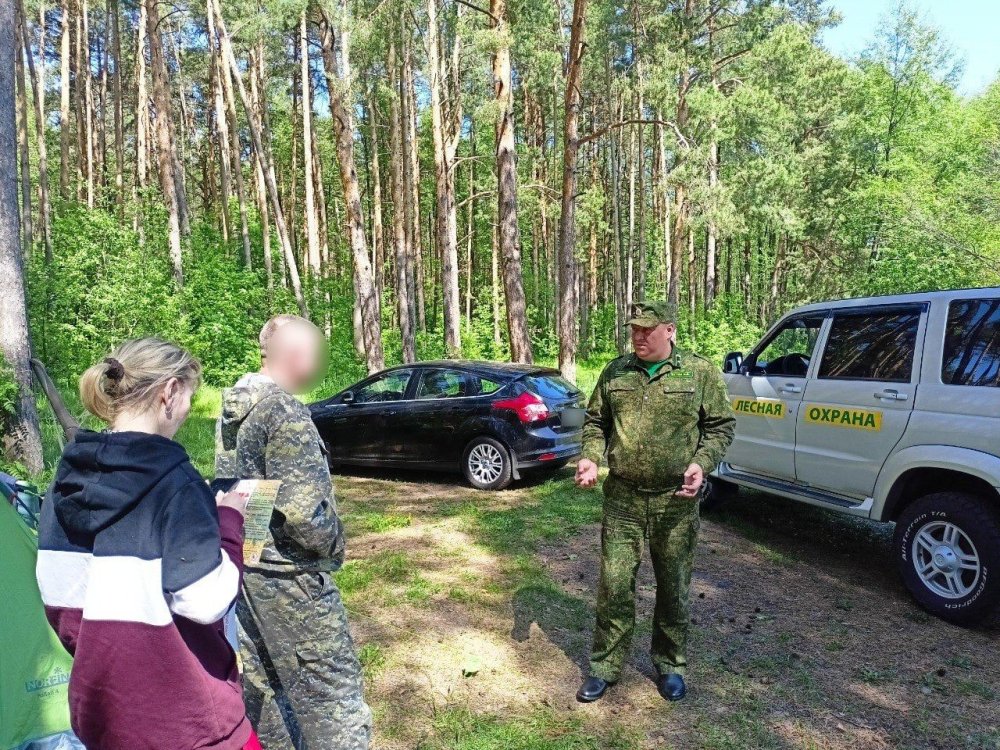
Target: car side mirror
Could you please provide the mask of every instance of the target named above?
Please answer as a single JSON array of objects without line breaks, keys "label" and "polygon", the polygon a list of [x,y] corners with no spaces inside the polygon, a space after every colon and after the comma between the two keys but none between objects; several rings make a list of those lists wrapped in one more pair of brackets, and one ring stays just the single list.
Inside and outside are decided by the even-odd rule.
[{"label": "car side mirror", "polygon": [[743,353],[735,351],[727,354],[724,359],[723,369],[724,373],[731,374],[739,374],[743,361]]},{"label": "car side mirror", "polygon": [[353,391],[346,391],[341,397],[341,403],[346,404],[352,404],[355,400],[355,396]]}]

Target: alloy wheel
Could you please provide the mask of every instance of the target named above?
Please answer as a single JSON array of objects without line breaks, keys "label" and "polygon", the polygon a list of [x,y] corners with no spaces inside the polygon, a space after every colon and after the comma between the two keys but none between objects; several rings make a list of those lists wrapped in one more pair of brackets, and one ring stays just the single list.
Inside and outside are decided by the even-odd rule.
[{"label": "alloy wheel", "polygon": [[470,472],[477,482],[487,485],[491,484],[499,479],[503,471],[503,457],[496,447],[487,443],[480,443],[472,448],[467,459]]},{"label": "alloy wheel", "polygon": [[968,595],[977,587],[981,574],[982,564],[978,551],[969,536],[957,525],[944,521],[936,521],[925,524],[915,535],[912,545],[912,563],[922,583],[935,594],[947,599],[959,599]]}]

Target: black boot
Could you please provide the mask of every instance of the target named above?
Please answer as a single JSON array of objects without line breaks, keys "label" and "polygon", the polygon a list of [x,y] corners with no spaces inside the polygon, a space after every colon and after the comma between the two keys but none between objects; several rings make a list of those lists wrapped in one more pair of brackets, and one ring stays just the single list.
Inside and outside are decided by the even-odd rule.
[{"label": "black boot", "polygon": [[665,675],[660,675],[657,681],[658,691],[662,698],[668,701],[674,702],[682,700],[686,694],[686,686],[683,677],[678,674],[673,673]]},{"label": "black boot", "polygon": [[589,676],[582,684],[576,695],[578,701],[587,703],[596,701],[603,697],[610,685],[610,683],[596,676]]}]

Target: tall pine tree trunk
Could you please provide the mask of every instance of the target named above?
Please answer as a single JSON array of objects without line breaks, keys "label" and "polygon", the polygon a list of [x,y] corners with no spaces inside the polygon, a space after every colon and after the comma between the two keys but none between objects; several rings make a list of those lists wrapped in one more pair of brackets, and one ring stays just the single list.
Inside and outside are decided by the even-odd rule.
[{"label": "tall pine tree trunk", "polygon": [[403,82],[405,91],[404,102],[406,125],[404,133],[406,148],[407,181],[409,185],[409,193],[407,197],[407,218],[409,254],[407,262],[410,267],[408,274],[408,281],[410,288],[411,317],[421,332],[426,331],[426,321],[423,276],[423,255],[422,230],[419,187],[420,183],[420,169],[418,153],[417,122],[418,117],[415,92],[412,56],[412,46],[408,38],[404,43]]},{"label": "tall pine tree trunk", "polygon": [[[458,270],[457,226],[457,206],[455,196],[455,157],[458,143],[460,115],[456,90],[449,99],[447,94],[444,68],[442,63],[441,36],[438,18],[438,0],[428,0],[428,60],[431,94],[432,122],[435,162],[435,178],[437,209],[437,240],[439,253],[441,258],[445,349],[448,357],[461,356],[461,312]],[[457,54],[458,40],[456,39],[453,54]],[[450,111],[444,111],[449,104]]]},{"label": "tall pine tree trunk", "polygon": [[354,156],[354,128],[352,106],[348,98],[351,77],[349,39],[345,29],[340,32],[340,58],[335,47],[334,31],[329,18],[324,11],[321,27],[322,50],[329,92],[329,103],[336,144],[349,231],[349,237],[356,275],[356,298],[359,304],[361,316],[361,330],[364,342],[367,369],[369,373],[384,369],[384,354],[381,335],[381,318],[366,241],[359,183]]},{"label": "tall pine tree trunk", "polygon": [[303,136],[302,141],[304,159],[305,203],[305,215],[308,267],[315,286],[321,275],[321,252],[319,238],[319,222],[316,201],[313,166],[312,131],[312,106],[307,17],[304,9],[300,16],[299,28],[300,58],[300,70]]},{"label": "tall pine tree trunk", "polygon": [[[265,162],[264,178],[288,274],[300,312],[303,316],[308,317],[308,310],[302,288],[279,196],[270,154],[264,150],[260,124],[243,82],[242,74],[233,52],[221,11],[220,0],[212,0],[214,9],[219,42],[244,108],[253,146],[259,158]],[[258,64],[262,64],[262,60],[258,60]]]},{"label": "tall pine tree trunk", "polygon": [[560,288],[559,307],[559,368],[566,379],[576,382],[576,361],[578,337],[577,324],[579,302],[575,250],[575,207],[577,178],[576,174],[579,145],[580,87],[582,56],[585,48],[583,38],[586,0],[574,0],[570,40],[567,52],[564,101],[563,165],[560,226],[558,259]]},{"label": "tall pine tree trunk", "polygon": [[498,192],[498,212],[500,251],[503,261],[503,276],[506,301],[508,329],[512,361],[530,363],[533,359],[527,323],[526,303],[523,286],[520,239],[517,214],[516,151],[513,92],[510,52],[510,28],[507,18],[506,0],[491,0],[490,7],[495,32],[498,38],[492,61],[494,94],[499,114],[496,126],[496,148]]},{"label": "tall pine tree trunk", "polygon": [[11,0],[4,0],[0,5],[0,277],[3,281],[0,296],[0,356],[12,370],[18,390],[12,414],[6,417],[0,427],[3,451],[8,459],[22,463],[33,474],[41,473],[43,466],[42,445],[32,386],[30,365],[31,351],[27,316],[23,266],[18,218],[15,104],[15,56],[19,49],[15,3]]},{"label": "tall pine tree trunk", "polygon": [[[39,210],[46,265],[52,261],[51,214],[51,202],[49,191],[45,117],[44,112],[45,80],[44,82],[44,64],[36,70],[27,31],[27,23],[22,25],[22,40],[26,54],[28,71],[33,92],[36,141],[38,156]],[[44,53],[46,36],[45,27],[45,4],[40,2],[39,13],[39,46],[40,54]]]},{"label": "tall pine tree trunk", "polygon": [[181,287],[184,281],[181,218],[181,201],[174,171],[174,142],[171,124],[172,111],[168,86],[166,67],[159,24],[160,17],[156,0],[144,0],[147,26],[146,35],[150,53],[150,62],[153,84],[153,98],[156,109],[156,120],[155,125],[161,189],[168,212],[168,233],[170,256],[175,283]]},{"label": "tall pine tree trunk", "polygon": [[415,345],[409,296],[406,226],[406,197],[405,172],[403,158],[403,134],[404,128],[401,103],[404,93],[396,52],[395,38],[390,45],[388,66],[392,90],[390,118],[391,124],[391,155],[390,162],[391,174],[393,242],[395,258],[396,294],[404,363],[410,363],[416,360]]},{"label": "tall pine tree trunk", "polygon": [[62,0],[60,8],[61,29],[60,46],[60,195],[63,200],[69,200],[69,188],[70,138],[71,134],[70,123],[70,78],[71,52],[71,11],[70,0]]}]

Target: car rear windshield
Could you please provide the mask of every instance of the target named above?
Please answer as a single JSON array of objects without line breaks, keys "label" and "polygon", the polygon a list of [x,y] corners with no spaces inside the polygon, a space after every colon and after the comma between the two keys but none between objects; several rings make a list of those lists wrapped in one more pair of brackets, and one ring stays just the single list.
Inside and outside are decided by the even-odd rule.
[{"label": "car rear windshield", "polygon": [[579,389],[571,383],[558,375],[534,375],[525,377],[525,381],[531,390],[543,399],[564,399],[577,398],[580,394]]},{"label": "car rear windshield", "polygon": [[948,317],[942,366],[942,381],[946,384],[955,385],[1000,387],[1000,299],[985,300],[957,300],[951,303]]}]

